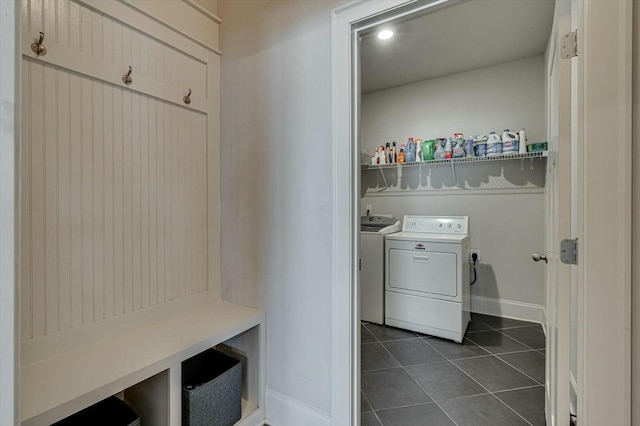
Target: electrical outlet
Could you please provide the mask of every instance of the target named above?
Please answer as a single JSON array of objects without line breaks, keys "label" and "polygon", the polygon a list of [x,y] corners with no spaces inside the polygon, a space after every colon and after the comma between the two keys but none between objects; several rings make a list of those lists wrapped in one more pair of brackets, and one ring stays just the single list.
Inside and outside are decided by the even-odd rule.
[{"label": "electrical outlet", "polygon": [[366,213],[373,214],[372,207],[372,205],[370,204],[366,204]]},{"label": "electrical outlet", "polygon": [[475,253],[477,256],[477,263],[479,263],[481,259],[480,250],[469,250],[469,258],[471,262],[472,260],[472,255]]}]

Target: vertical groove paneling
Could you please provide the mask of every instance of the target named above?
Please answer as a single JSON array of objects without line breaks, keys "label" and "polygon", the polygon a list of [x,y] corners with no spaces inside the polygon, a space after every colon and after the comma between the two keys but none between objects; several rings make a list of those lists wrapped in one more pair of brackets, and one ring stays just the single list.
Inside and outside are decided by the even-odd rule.
[{"label": "vertical groove paneling", "polygon": [[105,123],[103,106],[103,84],[99,82],[93,82],[92,86],[93,108],[93,145],[93,192],[92,196],[93,224],[93,244],[94,248],[93,265],[94,287],[93,298],[95,320],[104,319],[105,279],[104,231],[105,227],[104,218],[104,163],[105,153],[103,136]]},{"label": "vertical groove paneling", "polygon": [[115,179],[114,168],[115,136],[113,88],[108,85],[104,85],[103,105],[104,121],[103,132],[104,148],[103,152],[104,188],[104,227],[103,231],[104,239],[104,314],[105,318],[109,318],[115,315],[115,307],[114,303],[115,293],[115,260],[114,239],[115,235],[114,220],[114,189]]},{"label": "vertical groove paneling", "polygon": [[148,120],[148,158],[149,162],[148,177],[148,227],[149,237],[148,241],[149,251],[148,253],[149,305],[154,305],[158,303],[157,252],[158,254],[157,237],[157,212],[158,208],[157,201],[157,145],[158,147],[157,127],[158,123],[156,118],[157,110],[157,103],[153,98],[149,99]]},{"label": "vertical groove paneling", "polygon": [[69,75],[59,70],[57,74],[58,88],[57,92],[58,106],[57,104],[58,118],[58,227],[59,234],[57,247],[59,262],[58,322],[57,326],[59,330],[71,329],[71,203],[72,186],[71,177],[71,141],[70,122]]},{"label": "vertical groove paneling", "polygon": [[93,112],[94,106],[92,84],[89,79],[81,78],[81,103],[82,107],[81,116],[81,156],[82,164],[81,173],[82,191],[81,195],[82,209],[81,229],[82,253],[82,324],[93,323],[95,319],[94,310],[94,293],[95,287],[94,260],[95,242],[93,224],[93,201],[94,197],[93,184],[94,177],[93,158],[94,141],[93,136],[94,119]]},{"label": "vertical groove paneling", "polygon": [[44,109],[44,70],[42,64],[32,63],[30,68],[31,90],[31,166],[31,248],[30,246],[32,265],[32,332],[34,338],[43,337],[45,333],[46,306],[45,301],[46,294],[45,253],[45,208],[44,201],[46,192],[45,181],[45,152],[44,129],[45,124]]},{"label": "vertical groove paneling", "polygon": [[133,243],[134,239],[133,232],[133,189],[132,173],[133,169],[132,128],[132,123],[130,119],[132,116],[132,110],[131,93],[127,91],[123,91],[122,116],[123,128],[123,184],[124,200],[123,204],[124,236],[124,289],[123,294],[124,312],[131,312],[133,309],[133,278]]},{"label": "vertical groove paneling", "polygon": [[116,87],[113,91],[113,141],[113,242],[114,246],[113,250],[114,264],[114,315],[119,315],[125,312],[124,300],[125,278],[124,258],[125,254],[124,246],[125,246],[124,238],[125,208],[124,201],[125,197],[124,192],[124,137],[123,114],[123,90]]},{"label": "vertical groove paneling", "polygon": [[[127,313],[207,290],[207,204],[206,115],[169,103],[26,58],[23,62],[23,137],[21,167],[21,256],[22,340],[27,341]],[[154,39],[68,0],[25,0],[21,17],[26,31],[46,31],[47,37],[80,54],[123,66],[134,65],[134,77],[162,81],[186,91],[191,88],[196,96],[204,96],[206,65]]]},{"label": "vertical groove paneling", "polygon": [[69,78],[70,126],[70,163],[71,185],[71,262],[71,327],[77,327],[82,324],[82,216],[82,145],[81,90],[81,78],[71,74]]},{"label": "vertical groove paneling", "polygon": [[149,116],[150,112],[148,98],[145,96],[140,96],[140,136],[139,140],[140,150],[139,172],[140,188],[140,260],[141,308],[149,307],[150,303],[149,272],[149,165],[149,152],[148,148],[149,140]]},{"label": "vertical groove paneling", "polygon": [[20,260],[21,264],[21,314],[22,340],[27,340],[33,338],[32,309],[32,279],[31,268],[32,264],[31,245],[31,137],[32,117],[30,111],[33,100],[31,92],[31,61],[23,61],[22,71],[23,75],[22,82],[22,92],[23,102],[22,109],[23,125],[21,149],[21,228],[20,232],[21,246]]},{"label": "vertical groove paneling", "polygon": [[59,148],[58,144],[59,122],[57,103],[58,90],[57,83],[57,71],[50,67],[44,67],[44,73],[43,79],[44,85],[44,149],[45,157],[44,184],[45,192],[45,259],[45,308],[46,312],[44,328],[44,335],[58,331],[59,266],[58,257],[58,218],[59,214],[58,195],[59,182],[58,169],[58,156]]}]

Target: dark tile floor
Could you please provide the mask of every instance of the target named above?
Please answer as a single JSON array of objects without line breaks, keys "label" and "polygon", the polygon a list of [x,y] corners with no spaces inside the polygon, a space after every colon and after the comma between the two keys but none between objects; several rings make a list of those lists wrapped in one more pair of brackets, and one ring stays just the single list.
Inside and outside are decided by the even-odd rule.
[{"label": "dark tile floor", "polygon": [[537,324],[477,314],[472,314],[472,321],[469,325],[463,344],[394,328],[364,323],[361,327],[361,396],[362,426],[435,426],[446,425],[469,426],[545,426],[544,414],[545,338],[541,327]]}]

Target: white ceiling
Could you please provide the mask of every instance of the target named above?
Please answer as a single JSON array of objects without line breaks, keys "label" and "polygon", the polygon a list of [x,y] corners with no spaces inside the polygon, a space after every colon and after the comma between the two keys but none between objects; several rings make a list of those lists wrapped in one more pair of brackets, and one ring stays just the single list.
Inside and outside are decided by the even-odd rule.
[{"label": "white ceiling", "polygon": [[[551,30],[554,10],[554,0],[471,0],[397,24],[387,24],[361,38],[361,76],[362,92],[366,93],[451,74],[503,63],[544,53]],[[380,28],[392,28],[396,35],[388,40],[379,40],[375,35]]]}]

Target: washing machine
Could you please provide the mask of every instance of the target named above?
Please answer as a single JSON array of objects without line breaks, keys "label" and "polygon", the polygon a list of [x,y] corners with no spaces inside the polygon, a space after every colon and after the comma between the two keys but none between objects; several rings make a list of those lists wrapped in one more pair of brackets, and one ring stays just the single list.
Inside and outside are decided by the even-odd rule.
[{"label": "washing machine", "polygon": [[384,259],[385,255],[384,246],[384,236],[401,231],[401,222],[391,215],[369,215],[361,217],[360,248],[360,284],[359,288],[360,320],[384,325]]},{"label": "washing machine", "polygon": [[470,319],[469,248],[470,243],[469,228],[469,220],[467,216],[416,216],[406,215],[403,220],[402,232],[392,234],[385,236],[385,321],[387,325],[423,333],[460,342],[463,338]]}]

